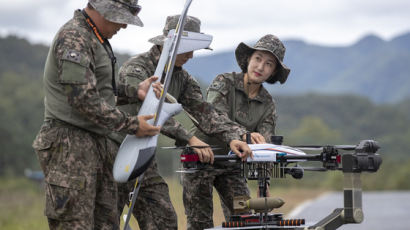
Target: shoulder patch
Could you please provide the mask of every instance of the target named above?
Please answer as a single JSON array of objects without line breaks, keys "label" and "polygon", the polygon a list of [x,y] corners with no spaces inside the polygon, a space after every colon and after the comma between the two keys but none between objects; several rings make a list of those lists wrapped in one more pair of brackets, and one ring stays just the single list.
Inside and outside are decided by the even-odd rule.
[{"label": "shoulder patch", "polygon": [[231,88],[231,82],[222,74],[216,77],[208,88],[207,91],[217,91],[223,95],[227,95],[229,92]]},{"label": "shoulder patch", "polygon": [[78,51],[74,50],[66,50],[63,55],[62,58],[62,60],[69,61],[80,65],[85,67],[89,67],[88,66],[90,62],[86,55]]},{"label": "shoulder patch", "polygon": [[225,86],[225,82],[215,81],[209,86],[209,90],[219,90]]},{"label": "shoulder patch", "polygon": [[145,72],[141,67],[134,67],[136,68],[131,68],[130,71],[135,74],[141,74]]},{"label": "shoulder patch", "polygon": [[62,69],[59,78],[59,83],[66,84],[87,84],[86,75],[86,71],[90,64],[90,62],[87,56],[80,52],[75,50],[66,50],[63,54],[62,58],[61,69]]},{"label": "shoulder patch", "polygon": [[127,69],[127,74],[134,76],[141,80],[144,80],[148,78],[149,77],[147,72],[143,67],[137,66],[129,66]]}]

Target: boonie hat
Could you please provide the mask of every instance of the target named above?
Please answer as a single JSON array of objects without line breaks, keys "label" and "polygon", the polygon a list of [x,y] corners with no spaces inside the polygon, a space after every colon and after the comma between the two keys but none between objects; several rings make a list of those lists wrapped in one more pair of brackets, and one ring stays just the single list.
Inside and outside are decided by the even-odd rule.
[{"label": "boonie hat", "polygon": [[137,16],[141,9],[141,5],[138,5],[138,0],[89,0],[89,2],[95,10],[97,10],[106,20],[117,23],[124,24],[130,24],[139,26],[143,27],[143,24],[139,17]]},{"label": "boonie hat", "polygon": [[[178,23],[180,15],[172,15],[174,16],[169,16],[166,18],[166,22],[164,27],[163,30],[163,34],[152,38],[148,40],[150,42],[156,45],[163,45],[167,35],[170,30],[175,29]],[[198,18],[191,16],[187,16],[185,19],[184,27],[184,31],[196,32],[198,33],[200,32],[200,28],[201,22]]]},{"label": "boonie hat", "polygon": [[237,62],[243,72],[246,73],[248,65],[248,58],[252,55],[254,51],[258,50],[263,51],[267,51],[273,54],[276,59],[278,63],[277,68],[279,69],[265,81],[269,83],[273,84],[278,81],[282,84],[285,83],[290,72],[290,68],[287,67],[283,62],[284,57],[286,49],[282,42],[274,35],[268,34],[259,39],[255,45],[251,47],[242,42],[238,46],[235,51],[235,54]]}]

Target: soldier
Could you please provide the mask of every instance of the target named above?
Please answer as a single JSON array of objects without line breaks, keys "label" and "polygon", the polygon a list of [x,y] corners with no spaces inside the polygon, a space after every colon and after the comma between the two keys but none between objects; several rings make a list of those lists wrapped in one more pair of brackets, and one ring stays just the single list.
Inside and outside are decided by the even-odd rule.
[{"label": "soldier", "polygon": [[[243,43],[239,44],[235,51],[236,59],[243,73],[226,73],[217,76],[208,89],[207,99],[215,108],[229,116],[229,118],[251,133],[252,143],[265,143],[270,140],[272,135],[275,135],[276,113],[275,104],[271,96],[261,83],[267,82],[272,85],[278,81],[282,84],[286,81],[290,70],[283,62],[285,48],[281,41],[274,35],[265,35],[256,43],[254,47],[250,47]],[[207,170],[200,171],[190,174],[185,174],[183,180],[183,198],[188,225],[188,229],[201,229],[213,227],[213,213],[212,192],[214,186],[219,195],[226,219],[233,213],[233,197],[242,195],[249,196],[249,191],[245,178],[240,177],[240,165],[227,162],[217,162]],[[209,144],[219,146],[221,150],[216,150],[214,154],[227,154],[229,150],[226,144],[213,137],[208,136],[197,130],[194,134]],[[241,138],[246,139],[245,135]]]},{"label": "soldier", "polygon": [[[239,140],[246,131],[229,120],[227,116],[218,114],[210,104],[204,101],[198,82],[182,67],[193,55],[193,51],[177,55],[168,93],[175,97],[183,106],[185,110],[195,117],[203,131],[209,134],[214,134],[226,142],[240,156],[245,158],[252,153],[246,143]],[[121,67],[119,75],[119,98],[118,102],[119,108],[132,114],[137,114],[148,87],[157,77],[151,77],[154,73],[160,57],[162,47],[169,31],[176,28],[179,15],[167,17],[163,34],[148,40],[155,45],[147,52],[140,54],[131,58]],[[133,214],[137,219],[141,229],[177,229],[177,218],[169,196],[168,186],[158,172],[157,165],[155,159],[145,173],[138,195]],[[161,132],[178,141],[187,143],[192,146],[208,146],[190,133],[174,120],[170,119],[162,128]],[[119,193],[119,212],[122,212],[124,205],[128,203],[128,193],[133,189],[134,181],[120,185]],[[200,20],[194,17],[187,16],[184,27],[184,31],[200,32]],[[199,154],[202,162],[213,162],[213,151],[209,148],[198,148],[194,150]],[[162,87],[157,81],[154,85],[154,90],[158,95]]]},{"label": "soldier", "polygon": [[51,45],[45,66],[44,78],[45,106],[45,115],[44,122],[33,144],[45,177],[46,204],[45,211],[50,229],[119,229],[119,223],[117,211],[117,186],[113,179],[112,171],[113,163],[118,147],[107,135],[114,131],[119,131],[139,136],[156,135],[161,128],[149,125],[146,121],[154,116],[131,116],[115,108],[115,57],[108,40],[122,28],[126,28],[128,24],[144,26],[137,15],[141,9],[137,0],[89,0],[85,9],[74,11],[74,17],[65,24],[57,33]]}]

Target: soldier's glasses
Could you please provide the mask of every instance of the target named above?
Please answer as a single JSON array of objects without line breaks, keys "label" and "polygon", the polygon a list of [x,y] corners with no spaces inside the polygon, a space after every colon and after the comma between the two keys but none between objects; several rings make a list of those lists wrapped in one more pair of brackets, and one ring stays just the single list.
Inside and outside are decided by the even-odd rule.
[{"label": "soldier's glasses", "polygon": [[131,5],[131,4],[124,2],[123,2],[119,0],[113,0],[113,1],[121,4],[129,8],[130,12],[135,16],[140,12],[142,7],[139,4],[138,6],[138,1],[134,4]]}]

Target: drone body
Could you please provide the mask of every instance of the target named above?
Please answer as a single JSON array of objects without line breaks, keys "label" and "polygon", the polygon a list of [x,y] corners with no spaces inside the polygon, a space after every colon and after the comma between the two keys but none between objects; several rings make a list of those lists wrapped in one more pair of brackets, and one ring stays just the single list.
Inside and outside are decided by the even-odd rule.
[{"label": "drone body", "polygon": [[[330,214],[314,225],[310,226],[305,226],[305,219],[289,220],[284,220],[281,214],[269,213],[279,200],[264,201],[254,209],[255,213],[250,215],[232,215],[227,222],[222,223],[222,228],[212,228],[215,229],[288,229],[297,230],[308,229],[319,230],[328,229],[330,230],[339,228],[342,225],[352,223],[361,223],[363,219],[360,175],[363,172],[376,172],[379,168],[382,162],[380,155],[376,153],[379,148],[377,142],[370,140],[363,140],[357,145],[312,146],[298,146],[292,147],[280,145],[268,144],[259,144],[249,145],[253,152],[254,158],[248,158],[246,162],[242,162],[237,156],[231,153],[224,155],[215,155],[215,161],[229,161],[241,164],[241,175],[245,177],[249,180],[258,180],[259,192],[259,197],[266,197],[266,192],[267,184],[271,177],[283,178],[287,173],[298,179],[302,178],[304,170],[318,171],[337,170],[342,171],[344,176],[344,207],[336,209]],[[194,172],[207,167],[207,164],[199,162],[199,158],[195,153],[192,148],[188,147],[181,153],[181,162],[183,166],[182,172]],[[306,161],[312,161],[322,163],[321,167],[313,168],[309,168],[298,166]],[[239,202],[239,208],[242,209],[253,200],[260,202],[253,199]],[[307,154],[301,150],[321,151],[321,154]],[[296,167],[289,167],[289,164],[296,164]],[[341,154],[339,150],[347,151]],[[270,201],[273,205],[268,205]]]}]

